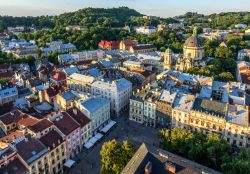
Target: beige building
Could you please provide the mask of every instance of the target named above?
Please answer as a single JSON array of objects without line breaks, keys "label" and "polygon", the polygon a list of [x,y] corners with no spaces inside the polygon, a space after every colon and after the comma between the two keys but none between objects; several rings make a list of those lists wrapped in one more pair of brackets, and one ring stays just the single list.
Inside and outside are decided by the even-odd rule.
[{"label": "beige building", "polygon": [[26,139],[16,144],[16,147],[18,155],[19,158],[24,165],[29,171],[30,174],[45,174],[50,173],[50,164],[49,149],[39,140],[35,138],[33,138],[29,139],[25,138]]},{"label": "beige building", "polygon": [[95,78],[90,76],[84,75],[77,73],[75,73],[71,75],[67,78],[67,87],[72,90],[78,91],[89,92],[91,91],[91,85],[95,80]]},{"label": "beige building", "polygon": [[[249,127],[248,114],[249,112],[248,107],[244,107],[239,105],[232,105],[213,100],[204,99],[200,98],[196,98],[192,106],[190,106],[189,110],[181,110],[177,108],[173,108],[172,117],[172,126],[190,130],[195,131],[199,131],[203,133],[203,134],[216,133],[226,138],[227,141],[234,146],[241,147],[249,147],[249,134],[250,130]],[[181,106],[185,108],[189,108],[183,105]]]},{"label": "beige building", "polygon": [[194,28],[193,35],[186,40],[183,49],[183,56],[178,57],[178,58],[175,69],[181,71],[186,71],[190,68],[194,66],[205,66],[206,64],[207,63],[203,60],[204,56],[204,48],[202,40],[198,37],[196,28]]},{"label": "beige building", "polygon": [[66,146],[65,141],[61,132],[61,135],[55,130],[53,130],[48,133],[40,138],[40,140],[49,150],[49,169],[48,173],[53,174],[62,174],[63,172],[63,166],[66,161]]},{"label": "beige building", "polygon": [[171,70],[172,69],[173,59],[173,53],[171,49],[169,48],[168,48],[163,55],[164,58],[163,65],[164,68],[162,69],[167,70]]}]

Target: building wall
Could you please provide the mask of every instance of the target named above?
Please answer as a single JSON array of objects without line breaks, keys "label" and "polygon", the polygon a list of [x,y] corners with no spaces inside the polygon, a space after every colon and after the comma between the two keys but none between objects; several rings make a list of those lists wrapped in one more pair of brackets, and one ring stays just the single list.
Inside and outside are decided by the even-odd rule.
[{"label": "building wall", "polygon": [[106,89],[93,86],[92,85],[91,92],[91,93],[95,95],[99,95],[104,98],[109,99],[111,103],[111,109],[112,113],[118,116],[122,113],[121,112],[127,108],[128,108],[129,100],[132,93],[132,83],[131,85],[124,89],[120,91],[117,91],[116,88],[109,90],[111,89]]},{"label": "building wall", "polygon": [[156,105],[157,104],[153,103],[147,101],[144,101],[144,124],[146,124],[148,126],[156,127]]},{"label": "building wall", "polygon": [[144,110],[143,101],[136,100],[132,99],[130,99],[130,104],[129,115],[129,119],[137,122],[143,124],[144,120],[143,121]]},{"label": "building wall", "polygon": [[50,164],[50,168],[49,173],[54,174],[60,174],[58,173],[62,174],[63,172],[63,166],[66,161],[67,156],[66,155],[66,144],[67,143],[63,142],[61,144],[52,150],[50,151],[49,155],[50,159],[49,160]]},{"label": "building wall", "polygon": [[183,51],[184,53],[184,58],[189,58],[198,59],[202,59],[204,56],[204,49],[202,48],[194,48],[184,47]]},{"label": "building wall", "polygon": [[74,157],[81,151],[82,147],[81,136],[81,132],[80,127],[78,128],[65,137],[66,141],[66,145],[67,159],[72,159]]},{"label": "building wall", "polygon": [[87,131],[88,133],[88,134],[85,135],[87,136],[91,136],[97,133],[97,131],[101,130],[107,123],[110,119],[110,103],[107,103],[101,107],[97,110],[96,110],[92,113],[91,113],[82,106],[81,103],[77,103],[77,107],[88,117],[91,119],[91,130],[89,134],[89,130],[89,127],[88,130],[84,131],[85,133]]},{"label": "building wall", "polygon": [[172,127],[181,127],[179,128],[195,131],[199,131],[205,134],[214,133],[216,133],[227,139],[226,140],[231,144],[240,147],[244,147],[248,146],[248,142],[249,128],[231,123],[230,122],[226,122],[225,118],[212,115],[205,113],[194,111],[187,112],[176,109],[173,109],[172,114]]}]

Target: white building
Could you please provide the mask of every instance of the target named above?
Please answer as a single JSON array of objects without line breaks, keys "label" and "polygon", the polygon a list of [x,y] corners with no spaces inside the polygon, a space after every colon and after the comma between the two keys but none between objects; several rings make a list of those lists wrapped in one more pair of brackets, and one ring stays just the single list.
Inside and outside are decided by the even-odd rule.
[{"label": "white building", "polygon": [[238,53],[238,60],[244,60],[245,58],[249,58],[250,60],[250,49],[241,49],[243,50],[239,50]]},{"label": "white building", "polygon": [[74,73],[68,77],[67,80],[67,87],[73,90],[78,91],[87,92],[91,92],[91,85],[95,80],[95,78],[91,76],[81,74],[77,73]]},{"label": "white building", "polygon": [[107,99],[99,97],[90,97],[85,100],[79,100],[76,104],[79,109],[89,118],[91,119],[91,131],[94,135],[95,134],[100,130],[109,122],[110,118],[110,101]]},{"label": "white building", "polygon": [[246,29],[248,30],[245,30],[245,35],[249,36],[250,34],[250,29]]},{"label": "white building", "polygon": [[127,108],[128,108],[129,100],[132,93],[132,83],[127,80],[123,78],[122,79],[116,80],[111,83],[109,82],[101,81],[97,81],[93,83],[92,82],[91,93],[95,95],[99,95],[110,100],[112,113],[117,115],[118,116],[119,116],[121,112]]},{"label": "white building", "polygon": [[84,51],[76,52],[68,54],[62,54],[58,56],[58,60],[60,64],[69,64],[75,62],[90,60],[96,60],[103,59],[105,54],[105,52],[101,50],[95,50],[91,51]]},{"label": "white building", "polygon": [[237,24],[236,23],[235,28],[239,29],[243,29],[247,28],[247,25],[245,24]]},{"label": "white building", "polygon": [[144,34],[148,36],[150,36],[152,33],[157,32],[157,28],[150,26],[142,26],[140,27],[139,27],[135,29],[137,34]]},{"label": "white building", "polygon": [[9,103],[16,101],[16,100],[18,97],[18,91],[16,87],[15,87],[11,84],[5,83],[7,84],[0,84],[0,106],[4,104]]}]

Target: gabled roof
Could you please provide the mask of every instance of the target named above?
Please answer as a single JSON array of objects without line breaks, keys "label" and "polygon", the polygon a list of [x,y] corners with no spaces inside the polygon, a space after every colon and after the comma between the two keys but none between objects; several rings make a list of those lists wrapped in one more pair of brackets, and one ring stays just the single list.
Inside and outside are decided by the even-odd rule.
[{"label": "gabled roof", "polygon": [[156,49],[156,47],[150,44],[145,44],[141,45],[136,45],[131,47],[135,50],[139,50],[150,49]]},{"label": "gabled roof", "polygon": [[65,73],[62,71],[58,71],[60,72],[56,72],[53,76],[52,79],[56,81],[63,81],[67,79],[65,78],[67,78]]},{"label": "gabled roof", "polygon": [[178,174],[199,174],[203,172],[216,174],[220,174],[221,173],[214,170],[184,158],[176,155],[164,150],[147,145],[143,143],[131,159],[127,164],[121,173],[122,174],[141,174],[145,173],[145,168],[150,161],[151,165],[151,174],[171,174],[173,173],[168,170],[167,171],[166,165],[170,165],[176,168],[175,173]]},{"label": "gabled roof", "polygon": [[56,127],[65,135],[67,136],[68,135],[81,126],[80,125],[80,124],[75,121],[68,113],[64,112],[62,112],[61,115],[56,118],[53,122]]},{"label": "gabled roof", "polygon": [[1,121],[6,125],[8,125],[12,123],[16,123],[23,118],[27,117],[27,115],[19,110],[15,110],[13,111],[12,111],[0,116],[0,121]]},{"label": "gabled roof", "polygon": [[87,124],[91,122],[90,118],[89,118],[82,112],[77,108],[70,108],[72,109],[68,109],[66,112],[82,126],[80,127],[85,127]]},{"label": "gabled roof", "polygon": [[46,146],[50,148],[50,150],[54,149],[55,148],[59,145],[63,143],[64,140],[63,139],[59,133],[55,130],[53,130],[51,131],[45,135],[40,138],[40,141]]},{"label": "gabled roof", "polygon": [[52,126],[53,125],[53,121],[52,123],[51,121],[47,119],[44,119],[31,126],[28,128],[34,132],[40,132]]},{"label": "gabled roof", "polygon": [[133,40],[123,40],[125,41],[121,41],[127,46],[132,46],[137,44],[137,41]]},{"label": "gabled roof", "polygon": [[8,143],[8,142],[12,142],[17,138],[22,137],[20,136],[24,136],[24,131],[18,130],[15,131],[7,135],[0,139],[0,141]]},{"label": "gabled roof", "polygon": [[194,102],[193,107],[192,109],[196,111],[203,112],[213,115],[225,118],[227,109],[227,105],[224,103],[212,100],[197,98],[196,98]]},{"label": "gabled roof", "polygon": [[5,174],[23,174],[28,173],[28,170],[22,162],[16,157],[14,160],[10,161],[9,162],[8,164],[3,166],[3,167],[0,168],[0,173]]},{"label": "gabled roof", "polygon": [[29,139],[26,139],[22,141],[17,144],[16,145],[17,151],[18,153],[27,164],[29,164],[33,163],[33,162],[41,157],[48,152],[48,148],[43,144],[42,144],[40,140],[33,138]]},{"label": "gabled roof", "polygon": [[39,122],[38,121],[36,118],[29,116],[24,118],[23,118],[18,121],[17,124],[21,125],[25,127],[31,126]]}]

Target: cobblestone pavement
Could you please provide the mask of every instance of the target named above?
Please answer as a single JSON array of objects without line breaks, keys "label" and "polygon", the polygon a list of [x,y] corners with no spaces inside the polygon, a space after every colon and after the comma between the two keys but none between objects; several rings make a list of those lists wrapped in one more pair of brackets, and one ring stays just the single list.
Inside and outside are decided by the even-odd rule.
[{"label": "cobblestone pavement", "polygon": [[155,128],[147,127],[129,120],[128,119],[128,113],[124,114],[118,118],[114,119],[113,120],[117,121],[117,125],[94,146],[92,149],[88,150],[84,149],[74,160],[78,161],[77,162],[76,166],[69,171],[70,174],[96,174],[100,173],[100,152],[102,144],[106,141],[110,140],[115,139],[120,142],[127,139],[133,143],[134,145],[138,146],[143,142],[147,144],[156,145],[157,147],[158,143],[157,136],[157,131]]}]

